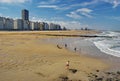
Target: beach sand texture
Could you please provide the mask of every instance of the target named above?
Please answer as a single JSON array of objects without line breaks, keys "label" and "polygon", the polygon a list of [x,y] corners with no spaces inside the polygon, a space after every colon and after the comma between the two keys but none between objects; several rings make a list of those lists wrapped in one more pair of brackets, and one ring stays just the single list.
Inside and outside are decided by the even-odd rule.
[{"label": "beach sand texture", "polygon": [[[44,42],[44,41],[40,39],[44,39],[49,37],[47,36],[37,35],[33,34],[32,36],[32,32],[29,36],[30,31],[28,34],[26,31],[24,35],[23,31],[21,35],[19,31],[19,34],[15,32],[15,33],[4,32],[0,32],[0,81],[62,81],[62,78],[65,77],[69,78],[69,80],[76,81],[80,80],[83,81],[89,81],[87,75],[88,77],[88,74],[97,70],[103,71],[103,70],[107,69],[109,65],[108,65],[104,62],[102,60],[77,54],[78,53],[68,51],[66,48],[62,47],[62,49],[59,49],[56,45]],[[77,70],[75,73],[66,69],[65,67],[68,60],[70,61],[70,69]],[[66,33],[61,33],[63,34],[67,33],[65,32]],[[51,33],[56,33],[54,32],[53,32]]]}]

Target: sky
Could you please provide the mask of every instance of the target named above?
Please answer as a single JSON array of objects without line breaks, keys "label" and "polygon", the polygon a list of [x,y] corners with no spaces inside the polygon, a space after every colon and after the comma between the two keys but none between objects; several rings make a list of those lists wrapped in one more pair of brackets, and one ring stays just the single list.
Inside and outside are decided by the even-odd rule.
[{"label": "sky", "polygon": [[29,10],[29,17],[31,21],[36,21],[52,23],[60,24],[61,26],[65,26],[66,28],[73,29],[79,29],[84,28],[86,27],[91,29],[106,30],[119,30],[120,32],[120,0],[0,0],[0,16],[12,18],[16,19],[20,19],[21,17],[21,11],[22,9],[26,9]]}]

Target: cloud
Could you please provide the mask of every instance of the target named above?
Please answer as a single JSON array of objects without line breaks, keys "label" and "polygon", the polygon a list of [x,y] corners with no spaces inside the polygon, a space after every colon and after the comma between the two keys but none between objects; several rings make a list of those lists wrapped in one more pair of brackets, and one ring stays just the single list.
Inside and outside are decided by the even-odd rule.
[{"label": "cloud", "polygon": [[77,12],[81,12],[88,13],[92,12],[93,10],[86,8],[80,8],[82,9],[78,9]]},{"label": "cloud", "polygon": [[84,25],[82,24],[78,21],[47,21],[48,23],[52,23],[59,24],[63,27],[65,27],[69,29],[78,29],[85,28],[87,26],[88,28],[88,25]]},{"label": "cloud", "polygon": [[78,19],[82,17],[75,12],[70,12],[70,14],[66,14],[66,16],[76,19]]},{"label": "cloud", "polygon": [[98,0],[93,0],[89,2],[85,2],[81,3],[81,6],[85,6],[92,5],[98,3]]},{"label": "cloud", "polygon": [[120,3],[120,2],[114,1],[113,4],[113,8],[116,8]]},{"label": "cloud", "polygon": [[[101,3],[107,3],[112,5],[113,7],[114,8],[115,8],[120,5],[120,0],[95,0],[85,1],[81,3],[77,3],[71,4],[62,3],[62,1],[60,0],[49,0],[45,1],[42,1],[40,2],[38,7],[41,8],[48,8],[43,6],[48,6],[46,5],[51,6],[49,5],[53,6],[54,4],[54,7],[48,7],[51,8],[58,10],[66,10],[73,9],[77,7],[84,7],[91,6],[95,5],[93,6],[98,5]],[[67,1],[66,0],[66,2],[67,2]],[[42,6],[44,7],[41,7]]]},{"label": "cloud", "polygon": [[92,16],[90,15],[93,10],[86,8],[80,8],[82,9],[78,9],[75,11],[71,12],[68,14],[66,14],[66,16],[76,19],[82,18],[84,16],[90,18],[92,18]]},{"label": "cloud", "polygon": [[[88,27],[88,25],[82,24],[78,21],[68,21],[60,20],[56,20],[56,18],[50,18],[53,20],[49,20],[41,17],[31,17],[31,21],[38,22],[42,22],[53,23],[61,25],[61,27],[65,27],[69,29],[79,29],[83,28]],[[57,19],[59,18],[58,16]]]},{"label": "cloud", "polygon": [[83,7],[88,6],[97,5],[101,3],[106,3],[111,4],[113,8],[117,8],[116,7],[120,6],[120,0],[92,0],[88,2],[84,2],[77,4],[70,5],[70,7],[85,6]]},{"label": "cloud", "polygon": [[55,4],[61,1],[57,0],[48,0],[46,1],[42,1],[38,4],[43,5],[49,5],[47,4],[51,5],[49,4]]},{"label": "cloud", "polygon": [[86,8],[82,8],[75,11],[80,13],[80,14],[89,18],[93,18],[92,17],[90,14],[93,10]]},{"label": "cloud", "polygon": [[119,6],[120,4],[120,0],[101,0],[105,2],[113,5],[113,8],[115,8]]},{"label": "cloud", "polygon": [[24,3],[32,0],[0,0],[0,3]]},{"label": "cloud", "polygon": [[30,20],[36,22],[46,22],[48,20],[46,18],[40,17],[30,16]]},{"label": "cloud", "polygon": [[62,5],[57,6],[59,5],[39,5],[38,8],[49,8],[57,10],[64,10],[71,9],[68,7],[66,7]]},{"label": "cloud", "polygon": [[59,8],[55,5],[40,5],[37,7],[42,8],[50,8],[57,9]]}]

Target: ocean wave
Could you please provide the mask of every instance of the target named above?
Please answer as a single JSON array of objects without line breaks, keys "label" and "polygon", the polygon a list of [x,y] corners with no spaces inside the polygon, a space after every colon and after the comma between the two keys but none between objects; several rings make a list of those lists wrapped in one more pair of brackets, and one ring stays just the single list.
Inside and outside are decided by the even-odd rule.
[{"label": "ocean wave", "polygon": [[120,57],[120,50],[119,52],[120,47],[115,47],[118,49],[110,48],[110,45],[108,44],[103,43],[99,42],[94,42],[95,46],[99,49],[101,50],[99,51],[101,51],[108,54],[118,57]]},{"label": "ocean wave", "polygon": [[103,37],[105,38],[99,38],[101,37],[97,38],[90,39],[95,45],[99,50],[107,54],[114,55],[112,56],[120,57],[120,32],[114,32],[106,31],[108,32],[104,32],[100,34],[98,34],[96,35],[103,36],[116,36],[116,38],[107,38]]}]

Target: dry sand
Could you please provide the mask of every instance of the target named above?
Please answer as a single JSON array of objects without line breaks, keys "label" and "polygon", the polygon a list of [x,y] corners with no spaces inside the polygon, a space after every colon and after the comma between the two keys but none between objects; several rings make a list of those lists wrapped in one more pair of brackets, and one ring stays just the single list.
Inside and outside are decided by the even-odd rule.
[{"label": "dry sand", "polygon": [[[107,69],[109,66],[101,60],[99,58],[99,60],[94,58],[83,56],[73,52],[68,51],[68,50],[63,47],[62,48],[62,49],[57,48],[57,46],[52,44],[47,43],[41,40],[43,38],[48,38],[48,36],[37,35],[35,34],[29,34],[33,32],[18,32],[20,33],[14,32],[0,32],[0,81],[61,81],[62,79],[62,77],[67,77],[70,79],[68,80],[76,81],[80,81],[78,80],[84,81],[88,81],[89,78],[87,77],[89,73],[94,72],[97,70],[98,70],[102,71]],[[72,73],[72,72],[65,69],[66,61],[70,60],[70,69],[74,69],[78,71],[76,73]],[[65,32],[62,32],[62,34],[69,33],[71,32],[69,31]],[[82,32],[82,34],[86,34],[86,32]],[[40,33],[38,32],[34,32],[35,33]],[[53,33],[57,33],[55,32],[50,32]],[[45,33],[47,32],[43,32],[41,33]],[[74,35],[73,31],[72,32]]]}]

